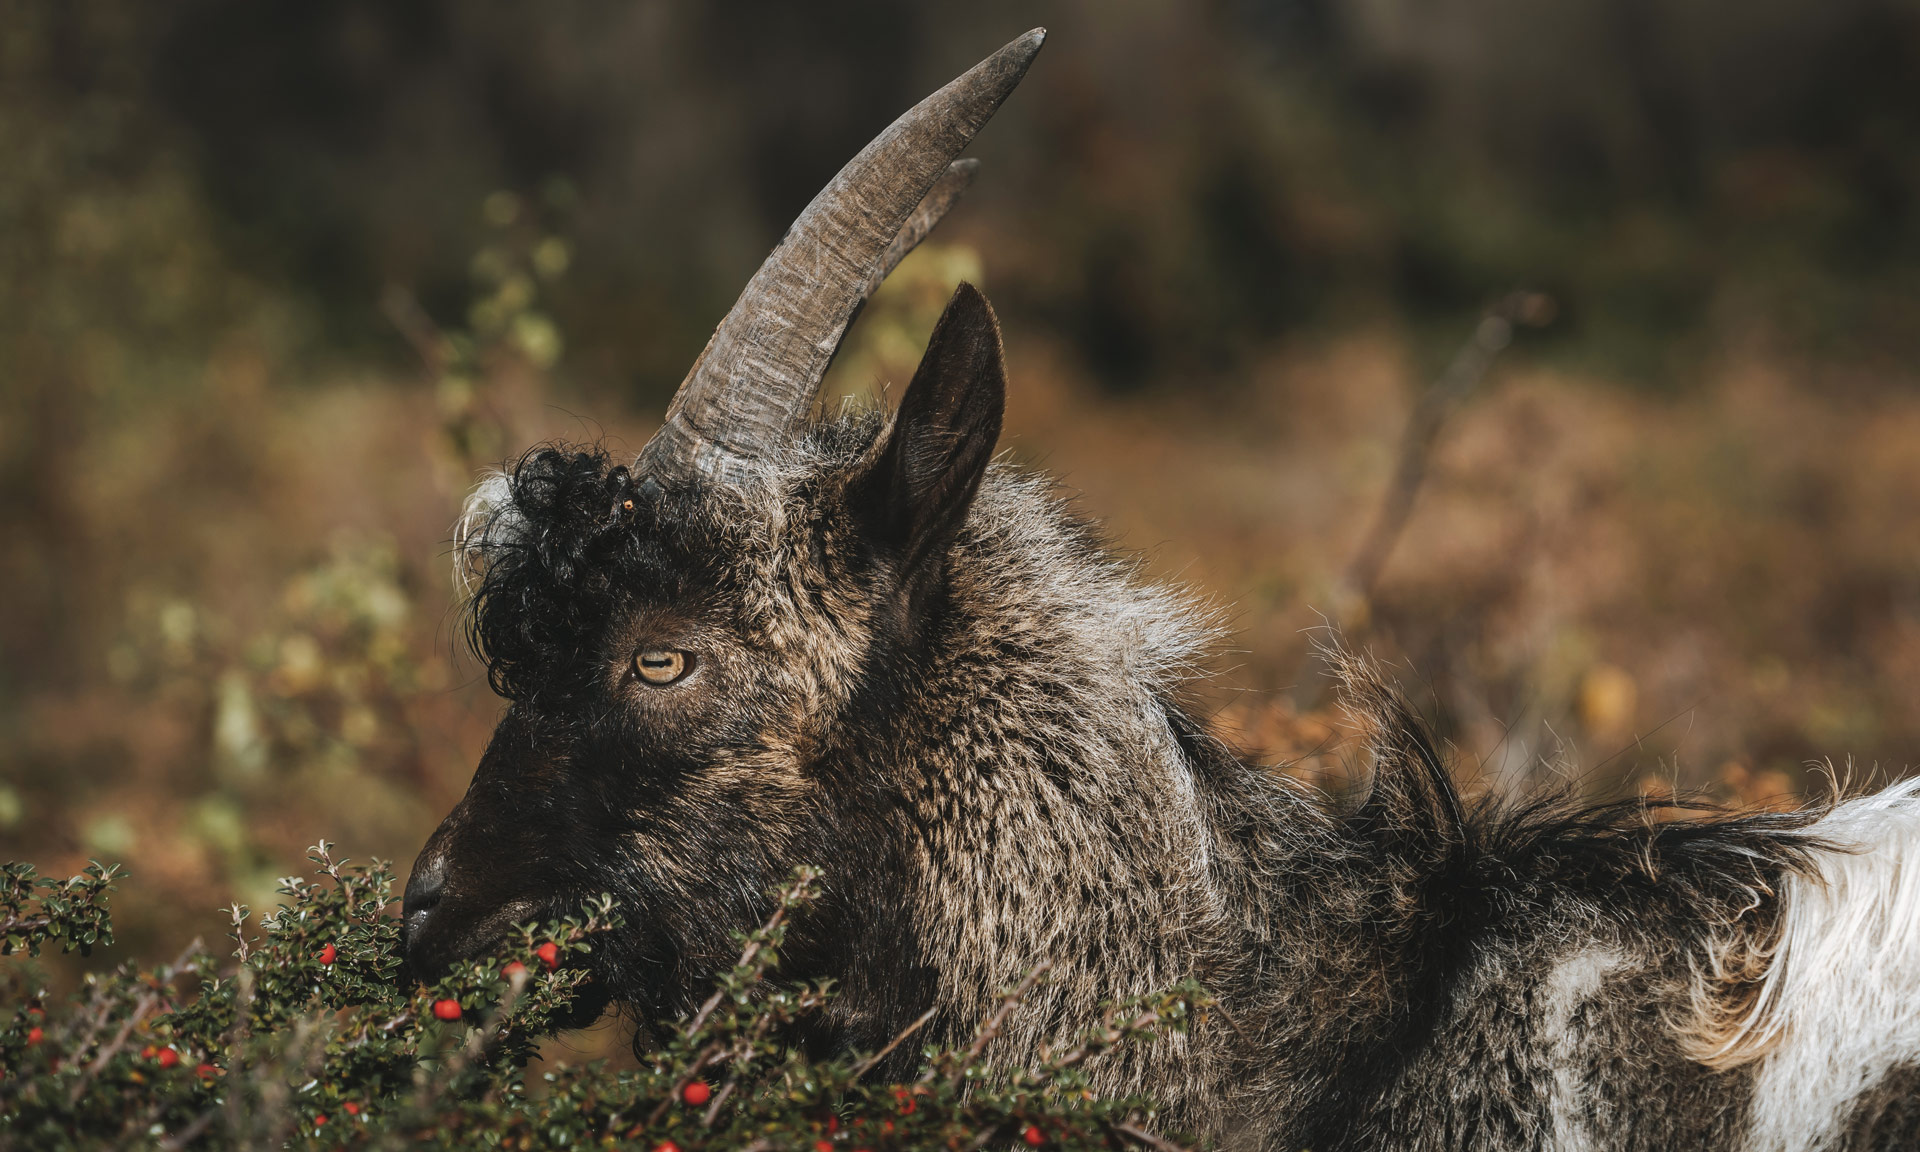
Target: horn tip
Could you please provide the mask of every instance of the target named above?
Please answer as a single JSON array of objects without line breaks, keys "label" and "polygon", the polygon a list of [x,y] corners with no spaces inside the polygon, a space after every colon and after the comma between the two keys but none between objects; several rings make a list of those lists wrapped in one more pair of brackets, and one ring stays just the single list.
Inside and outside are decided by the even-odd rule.
[{"label": "horn tip", "polygon": [[992,76],[991,84],[998,90],[994,106],[1022,79],[1045,41],[1046,28],[1033,29],[1001,47],[969,72],[967,76]]},{"label": "horn tip", "polygon": [[1009,51],[1021,56],[1023,63],[1031,60],[1038,52],[1045,42],[1048,33],[1046,27],[1037,27],[1030,30],[1007,45],[1002,51]]}]

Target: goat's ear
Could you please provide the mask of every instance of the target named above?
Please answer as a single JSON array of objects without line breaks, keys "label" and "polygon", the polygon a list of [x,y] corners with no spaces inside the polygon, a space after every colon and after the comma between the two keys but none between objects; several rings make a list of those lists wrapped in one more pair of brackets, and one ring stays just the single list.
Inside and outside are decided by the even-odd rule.
[{"label": "goat's ear", "polygon": [[863,502],[883,545],[894,552],[902,579],[903,609],[915,619],[942,576],[946,555],[967,513],[993,453],[1001,427],[1006,395],[1000,326],[984,296],[970,284],[962,283],[945,309],[906,392],[886,442],[863,483]]}]

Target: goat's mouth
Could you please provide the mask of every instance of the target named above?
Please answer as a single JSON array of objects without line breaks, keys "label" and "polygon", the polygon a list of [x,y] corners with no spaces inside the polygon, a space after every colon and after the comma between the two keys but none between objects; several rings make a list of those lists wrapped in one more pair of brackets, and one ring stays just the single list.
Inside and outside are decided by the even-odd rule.
[{"label": "goat's mouth", "polygon": [[[410,983],[431,983],[464,964],[483,958],[495,958],[503,965],[518,961],[535,973],[545,972],[547,963],[538,950],[547,941],[537,934],[530,949],[517,925],[557,920],[572,907],[559,899],[514,899],[479,916],[463,916],[458,901],[410,901],[403,910],[402,933],[403,979]],[[591,952],[558,959],[560,968],[585,973],[585,978],[575,985],[570,1005],[551,1016],[552,1027],[563,1031],[592,1025],[617,997],[603,960],[605,949],[597,947]]]},{"label": "goat's mouth", "polygon": [[[537,933],[530,939],[518,926],[596,919],[582,914],[593,900],[593,889],[572,878],[547,874],[504,891],[474,871],[449,868],[445,852],[430,844],[414,867],[403,901],[401,929],[402,979],[409,983],[432,983],[479,960],[506,966],[516,961],[538,976],[545,974],[551,953],[542,954],[548,938]],[[657,926],[624,905],[613,920],[589,938],[586,948],[551,957],[574,978],[571,1004],[550,1018],[554,1027],[564,1030],[589,1026],[615,1002],[632,1007],[640,1017],[671,1019],[689,998],[679,981],[678,951]],[[710,991],[711,970],[701,972],[701,995]]]},{"label": "goat's mouth", "polygon": [[537,956],[517,954],[525,950],[515,926],[557,918],[545,901],[522,899],[509,902],[479,916],[462,916],[458,905],[446,906],[437,901],[421,904],[409,899],[403,911],[401,949],[405,964],[404,975],[414,982],[431,982],[463,963],[490,956],[499,957],[503,963],[518,960],[533,968],[541,962]]}]

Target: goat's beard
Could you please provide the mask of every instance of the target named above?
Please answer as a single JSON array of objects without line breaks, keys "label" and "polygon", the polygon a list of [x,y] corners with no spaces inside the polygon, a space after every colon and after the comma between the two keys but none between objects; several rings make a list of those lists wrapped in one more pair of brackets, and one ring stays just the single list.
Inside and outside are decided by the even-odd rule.
[{"label": "goat's beard", "polygon": [[642,1034],[663,1028],[690,1012],[695,1001],[709,991],[715,972],[700,973],[694,985],[675,977],[686,975],[668,958],[679,954],[669,941],[629,925],[595,937],[588,967],[591,976],[577,990],[575,1004],[562,1027],[586,1027],[612,1004],[641,1023]]},{"label": "goat's beard", "polygon": [[576,987],[572,1000],[567,1008],[556,1013],[553,1018],[553,1027],[560,1031],[583,1029],[593,1025],[616,999],[614,991],[604,979],[599,978],[597,973]]}]

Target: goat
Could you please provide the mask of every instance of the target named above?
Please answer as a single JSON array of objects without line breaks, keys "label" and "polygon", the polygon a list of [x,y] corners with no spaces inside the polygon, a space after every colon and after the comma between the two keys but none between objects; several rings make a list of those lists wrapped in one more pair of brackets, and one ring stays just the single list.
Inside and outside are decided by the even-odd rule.
[{"label": "goat", "polygon": [[[1649,821],[1639,805],[1465,802],[1421,720],[1358,658],[1340,657],[1349,693],[1371,724],[1371,779],[1350,804],[1314,792],[1231,752],[1184,703],[1216,629],[1181,591],[1146,583],[1044,479],[994,461],[1006,389],[999,326],[983,295],[959,286],[896,412],[810,420],[819,381],[860,303],[966,187],[975,166],[953,159],[1019,82],[1045,34],[1019,38],[902,116],[833,178],[754,276],[676,393],[662,428],[629,465],[596,448],[535,450],[481,484],[466,506],[457,553],[473,587],[470,636],[507,708],[466,794],[423,848],[404,894],[404,949],[422,975],[489,946],[510,923],[562,913],[602,890],[620,897],[629,923],[595,951],[588,1017],[615,1001],[646,1017],[686,1010],[794,864],[825,865],[828,891],[795,925],[785,955],[791,975],[835,980],[833,1008],[796,1038],[811,1050],[875,1049],[928,1010],[933,1041],[960,1039],[1038,961],[1054,967],[995,1045],[1012,1060],[1077,1033],[1105,1002],[1197,976],[1220,1001],[1211,1026],[1105,1056],[1091,1071],[1103,1091],[1145,1091],[1167,1102],[1169,1124],[1236,1149],[1872,1149],[1920,1145],[1920,788],[1911,782],[1806,813]],[[912,1056],[895,1052],[885,1071],[907,1075]]]}]

